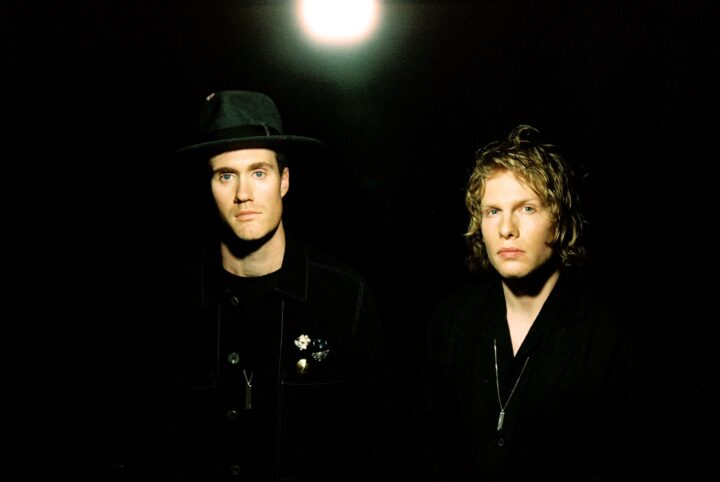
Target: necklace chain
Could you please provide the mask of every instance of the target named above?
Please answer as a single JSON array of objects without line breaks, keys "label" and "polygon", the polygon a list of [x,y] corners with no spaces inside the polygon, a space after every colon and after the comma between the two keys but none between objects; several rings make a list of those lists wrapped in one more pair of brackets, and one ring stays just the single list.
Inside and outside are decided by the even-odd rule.
[{"label": "necklace chain", "polygon": [[504,405],[502,402],[500,391],[498,365],[497,350],[496,339],[493,340],[495,374],[497,395],[500,409],[497,427],[497,431],[501,430],[503,426],[505,411],[505,409],[509,403],[522,376],[530,357],[527,357],[511,391]]},{"label": "necklace chain", "polygon": [[247,387],[252,387],[252,380],[254,376],[254,374],[255,373],[251,372],[250,377],[248,377],[245,369],[243,369],[243,376],[244,376]]},{"label": "necklace chain", "polygon": [[245,409],[248,410],[252,408],[252,381],[254,376],[254,372],[251,372],[249,379],[245,369],[243,369],[243,377],[244,375],[246,385],[245,390]]}]

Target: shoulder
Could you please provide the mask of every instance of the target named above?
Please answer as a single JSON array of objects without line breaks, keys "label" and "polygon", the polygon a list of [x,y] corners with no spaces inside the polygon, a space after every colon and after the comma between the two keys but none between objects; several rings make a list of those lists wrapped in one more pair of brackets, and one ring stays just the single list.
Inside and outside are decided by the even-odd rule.
[{"label": "shoulder", "polygon": [[314,274],[358,284],[365,284],[365,276],[358,270],[349,264],[326,252],[309,245],[303,243],[301,244],[306,254],[309,270]]},{"label": "shoulder", "polygon": [[364,306],[364,301],[372,297],[365,275],[348,263],[325,251],[300,240],[290,238],[286,246],[286,259],[283,266],[284,273],[283,277],[286,290],[302,298],[307,297],[314,300],[320,300],[328,306],[339,304],[357,306]]},{"label": "shoulder", "polygon": [[614,314],[618,316],[625,313],[630,308],[630,300],[627,293],[623,288],[621,283],[611,275],[598,270],[588,269],[584,269],[576,272],[569,272],[567,282],[576,292],[573,296],[578,297],[582,296],[587,299],[588,309],[599,314],[609,315]]},{"label": "shoulder", "polygon": [[457,330],[465,331],[468,325],[476,324],[478,320],[498,293],[499,287],[498,283],[493,283],[491,279],[479,278],[459,285],[449,292],[439,298],[435,304],[432,315],[431,324],[431,330],[437,333],[444,333],[448,334]]},{"label": "shoulder", "polygon": [[146,316],[151,317],[160,324],[169,323],[175,318],[180,319],[195,312],[195,308],[201,306],[203,290],[201,286],[202,274],[202,255],[193,257],[189,254],[173,259],[156,260],[144,267],[144,271],[136,278],[136,285],[139,292],[138,302],[140,308],[146,312]]},{"label": "shoulder", "polygon": [[583,269],[584,270],[565,273],[566,278],[563,284],[564,305],[568,306],[568,316],[573,319],[578,330],[587,330],[587,336],[595,340],[598,345],[604,341],[608,346],[620,340],[630,341],[634,336],[637,329],[637,319],[634,315],[631,300],[621,284],[612,277],[598,271]]},{"label": "shoulder", "polygon": [[169,258],[158,258],[151,261],[146,264],[143,271],[139,277],[140,282],[149,290],[153,291],[165,289],[176,289],[189,279],[195,280],[197,275],[201,270],[203,253],[199,251],[187,252],[171,259]]},{"label": "shoulder", "polygon": [[486,304],[491,295],[498,290],[498,283],[493,283],[491,278],[477,278],[463,283],[459,285],[439,298],[435,306],[435,316],[449,316],[460,313],[477,310]]},{"label": "shoulder", "polygon": [[171,257],[166,258],[156,263],[155,268],[157,273],[166,278],[174,277],[191,278],[195,281],[194,276],[206,270],[210,267],[221,266],[221,262],[219,243],[215,244],[208,242],[208,243],[188,249]]},{"label": "shoulder", "polygon": [[[320,318],[326,315],[332,318],[336,321],[346,315],[350,319],[356,320],[361,319],[376,318],[378,314],[375,296],[364,274],[354,268],[349,264],[322,250],[304,243],[296,243],[293,248],[295,254],[302,253],[305,265],[305,270],[284,273],[289,286],[293,286],[292,292],[307,302],[309,306],[313,306],[313,313]],[[304,279],[298,279],[304,274]]]}]

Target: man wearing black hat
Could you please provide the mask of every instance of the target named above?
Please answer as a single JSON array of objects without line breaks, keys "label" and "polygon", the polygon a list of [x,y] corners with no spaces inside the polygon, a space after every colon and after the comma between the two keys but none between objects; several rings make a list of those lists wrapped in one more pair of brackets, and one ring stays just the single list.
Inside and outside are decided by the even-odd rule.
[{"label": "man wearing black hat", "polygon": [[329,481],[382,479],[380,464],[385,393],[382,336],[375,303],[362,274],[291,237],[283,227],[283,198],[290,188],[290,168],[294,156],[312,154],[322,147],[320,140],[283,134],[280,117],[273,101],[262,93],[243,91],[222,91],[208,96],[202,107],[199,142],[178,151],[183,162],[205,164],[209,167],[210,190],[219,221],[216,241],[209,244],[200,259],[179,263],[147,289],[148,320],[160,327],[159,345],[152,350],[157,375],[151,378],[152,392],[140,395],[159,402],[138,425],[137,444],[119,463],[128,479],[181,480]]}]

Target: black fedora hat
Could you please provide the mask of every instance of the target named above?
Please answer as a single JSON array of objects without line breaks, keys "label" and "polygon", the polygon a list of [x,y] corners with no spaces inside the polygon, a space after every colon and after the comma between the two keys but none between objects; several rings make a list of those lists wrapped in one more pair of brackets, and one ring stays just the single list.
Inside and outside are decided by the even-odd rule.
[{"label": "black fedora hat", "polygon": [[200,109],[198,140],[193,144],[176,150],[176,155],[208,158],[226,151],[250,148],[265,148],[277,151],[291,157],[297,154],[317,154],[324,145],[321,141],[308,137],[283,134],[280,114],[273,100],[263,93],[239,90],[217,91],[207,96]]}]

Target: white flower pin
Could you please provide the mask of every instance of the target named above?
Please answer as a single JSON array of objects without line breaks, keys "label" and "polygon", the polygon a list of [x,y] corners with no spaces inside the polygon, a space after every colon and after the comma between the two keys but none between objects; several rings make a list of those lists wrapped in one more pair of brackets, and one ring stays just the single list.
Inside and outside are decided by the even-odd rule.
[{"label": "white flower pin", "polygon": [[302,334],[294,341],[296,347],[297,347],[301,350],[306,350],[311,341],[310,337],[308,335]]}]

